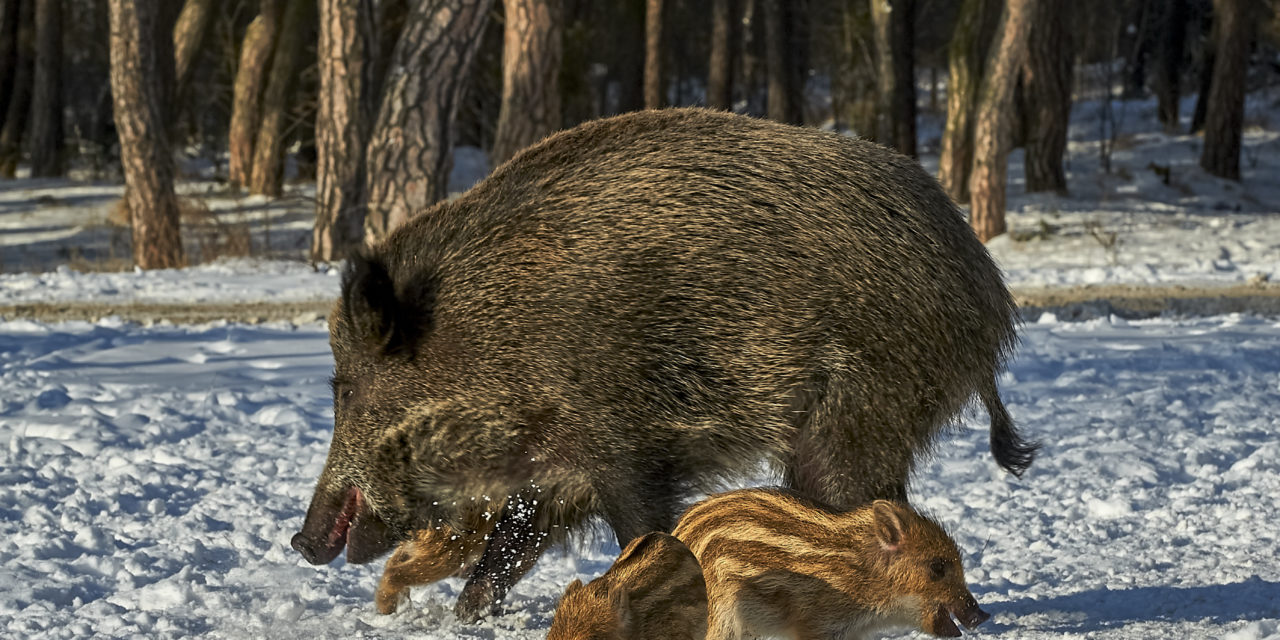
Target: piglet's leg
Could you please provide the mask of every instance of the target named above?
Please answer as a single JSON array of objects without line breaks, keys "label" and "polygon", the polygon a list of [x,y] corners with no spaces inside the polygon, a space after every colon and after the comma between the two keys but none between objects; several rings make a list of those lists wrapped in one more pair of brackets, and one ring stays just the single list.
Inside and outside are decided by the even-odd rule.
[{"label": "piglet's leg", "polygon": [[512,497],[505,506],[482,554],[460,595],[455,606],[455,614],[462,622],[474,622],[492,613],[513,585],[521,579],[532,567],[545,548],[546,532],[537,530],[536,524],[539,520],[533,490]]}]

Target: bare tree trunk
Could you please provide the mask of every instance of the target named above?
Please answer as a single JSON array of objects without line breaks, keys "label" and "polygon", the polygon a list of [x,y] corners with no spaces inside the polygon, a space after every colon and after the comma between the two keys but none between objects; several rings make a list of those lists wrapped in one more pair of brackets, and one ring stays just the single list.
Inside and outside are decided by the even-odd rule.
[{"label": "bare tree trunk", "polygon": [[871,12],[874,28],[878,68],[878,106],[876,140],[912,157],[916,156],[916,94],[914,78],[914,0],[871,0]]},{"label": "bare tree trunk", "polygon": [[502,102],[491,157],[492,165],[496,166],[511,158],[518,151],[538,141],[561,127],[561,112],[559,78],[562,55],[562,16],[560,0],[504,0],[505,10],[503,61],[503,89]]},{"label": "bare tree trunk", "polygon": [[1255,32],[1255,21],[1258,14],[1256,0],[1215,0],[1216,54],[1205,122],[1204,147],[1199,165],[1214,176],[1240,181],[1240,168],[1239,164],[1244,113],[1245,88],[1249,49]]},{"label": "bare tree trunk", "polygon": [[645,26],[644,104],[647,109],[661,108],[665,102],[662,68],[663,38],[663,0],[646,0]]},{"label": "bare tree trunk", "polygon": [[3,128],[13,90],[13,84],[17,61],[16,57],[19,9],[19,0],[0,0],[0,129]]},{"label": "bare tree trunk", "polygon": [[792,24],[795,7],[786,0],[760,0],[765,29],[765,68],[767,79],[767,114],[770,119],[796,124],[803,123],[802,98],[803,84],[797,82],[797,57],[801,53],[793,46],[796,35]]},{"label": "bare tree trunk", "polygon": [[290,101],[293,96],[311,22],[317,8],[315,0],[288,0],[281,22],[281,27],[262,98],[258,131],[256,136],[249,184],[251,193],[277,197],[282,193],[285,127]]},{"label": "bare tree trunk", "polygon": [[24,0],[19,4],[16,31],[12,88],[3,127],[0,131],[0,177],[13,178],[22,155],[22,141],[26,130],[30,107],[34,72],[35,46],[34,1]]},{"label": "bare tree trunk", "polygon": [[973,158],[973,124],[982,81],[982,76],[994,30],[1000,14],[998,0],[964,0],[949,45],[949,78],[947,92],[947,118],[942,138],[939,165],[939,181],[950,196],[958,202],[965,203],[969,201],[969,179]]},{"label": "bare tree trunk", "polygon": [[445,196],[452,159],[452,126],[470,75],[470,67],[481,38],[492,0],[423,0],[413,5],[394,54],[392,68],[398,70],[385,80],[381,105],[368,150],[368,181],[369,209],[365,221],[365,243],[377,243],[396,227]]},{"label": "bare tree trunk", "polygon": [[202,49],[203,44],[210,27],[215,9],[218,3],[213,0],[186,0],[176,23],[173,35],[175,58],[175,95],[182,96],[190,76],[190,72]]},{"label": "bare tree trunk", "polygon": [[232,113],[229,129],[229,179],[234,186],[244,187],[249,184],[252,170],[254,146],[258,127],[262,94],[278,32],[281,0],[260,0],[260,12],[249,25],[243,39],[234,83]]},{"label": "bare tree trunk", "polygon": [[1028,192],[1052,191],[1065,195],[1067,190],[1063,160],[1066,148],[1070,109],[1073,71],[1073,48],[1067,28],[1070,18],[1068,0],[1039,0],[1032,24],[1029,49],[1022,75],[1026,188]]},{"label": "bare tree trunk", "polygon": [[344,258],[359,247],[365,210],[365,152],[374,113],[373,71],[378,53],[375,30],[375,11],[372,0],[320,0],[319,62],[320,86],[316,133],[318,159],[316,220],[311,251],[312,261],[332,261]]},{"label": "bare tree trunk", "polygon": [[161,80],[167,75],[161,69],[156,40],[163,35],[157,28],[158,2],[144,0],[110,0],[110,59],[114,115],[121,147],[121,159],[126,181],[126,201],[130,213],[134,262],[139,268],[148,269],[181,267],[184,261],[179,229],[179,210],[173,187],[174,171],[163,113]]},{"label": "bare tree trunk", "polygon": [[1007,179],[1007,157],[1010,147],[1011,131],[1009,125],[1009,114],[1012,108],[1014,88],[1027,52],[1032,20],[1038,0],[1008,0],[1004,11],[999,39],[989,57],[978,103],[974,137],[975,145],[973,167],[970,179],[971,207],[971,224],[981,242],[985,242],[1006,231],[1005,214]]},{"label": "bare tree trunk", "polygon": [[732,108],[733,76],[736,25],[740,23],[736,0],[713,0],[712,15],[712,25],[706,103],[709,108],[728,110]]},{"label": "bare tree trunk", "polygon": [[31,172],[32,177],[57,177],[65,174],[65,144],[63,123],[64,111],[64,99],[62,77],[63,46],[62,31],[62,0],[36,0],[36,53],[31,102],[31,112],[28,136],[28,146],[30,150]]},{"label": "bare tree trunk", "polygon": [[1194,134],[1202,131],[1204,127],[1210,93],[1216,61],[1217,30],[1219,21],[1212,11],[1200,11],[1198,17],[1199,29],[1204,42],[1200,49],[1197,70],[1198,83],[1197,97],[1190,124],[1190,132]]},{"label": "bare tree trunk", "polygon": [[1179,129],[1179,102],[1181,94],[1180,79],[1184,56],[1188,17],[1187,0],[1168,0],[1168,4],[1161,9],[1161,27],[1157,30],[1161,35],[1156,51],[1155,71],[1152,84],[1158,100],[1158,116],[1166,133],[1175,134]]}]

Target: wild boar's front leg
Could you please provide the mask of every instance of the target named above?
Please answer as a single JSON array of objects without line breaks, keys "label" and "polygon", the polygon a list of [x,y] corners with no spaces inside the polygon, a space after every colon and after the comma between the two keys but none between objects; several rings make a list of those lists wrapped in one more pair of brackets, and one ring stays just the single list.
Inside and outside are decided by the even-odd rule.
[{"label": "wild boar's front leg", "polygon": [[508,500],[489,538],[484,551],[474,568],[455,605],[455,614],[461,622],[474,622],[492,613],[513,585],[531,569],[545,548],[546,532],[538,530],[536,524],[539,520],[537,511],[542,508],[536,504],[535,491],[529,490],[520,493]]}]

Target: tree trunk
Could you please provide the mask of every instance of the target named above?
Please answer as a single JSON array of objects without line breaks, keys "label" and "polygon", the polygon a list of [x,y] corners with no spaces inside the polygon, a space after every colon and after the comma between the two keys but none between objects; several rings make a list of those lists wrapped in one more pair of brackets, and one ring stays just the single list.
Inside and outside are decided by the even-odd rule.
[{"label": "tree trunk", "polygon": [[175,74],[176,94],[182,95],[194,64],[202,50],[202,45],[208,32],[217,3],[213,0],[186,0],[174,29]]},{"label": "tree trunk", "polygon": [[280,25],[280,30],[262,98],[258,131],[256,136],[249,184],[251,193],[277,197],[282,193],[285,127],[291,101],[295,92],[297,76],[301,66],[307,38],[317,5],[316,0],[288,0]]},{"label": "tree trunk", "polygon": [[232,114],[229,127],[229,178],[232,185],[240,187],[248,186],[252,170],[254,146],[258,126],[263,89],[278,32],[281,0],[260,0],[260,12],[249,25],[243,39],[233,89]]},{"label": "tree trunk", "polygon": [[796,57],[802,55],[794,45],[798,39],[794,27],[796,7],[788,0],[760,0],[765,29],[765,68],[767,79],[767,114],[770,119],[795,124],[803,124],[802,99],[803,83],[796,78],[797,64]]},{"label": "tree trunk", "polygon": [[1216,54],[1205,122],[1204,145],[1199,165],[1214,176],[1240,181],[1240,160],[1246,77],[1249,49],[1255,32],[1256,0],[1214,0],[1216,31]]},{"label": "tree trunk", "polygon": [[1197,90],[1197,100],[1194,108],[1190,125],[1190,132],[1194,134],[1203,131],[1216,61],[1216,55],[1218,20],[1212,11],[1205,11],[1199,16],[1200,30],[1204,45],[1200,48],[1199,61],[1197,68],[1198,85]]},{"label": "tree trunk", "polygon": [[663,0],[647,0],[645,16],[645,54],[644,77],[644,98],[645,108],[651,109],[663,107],[665,101],[662,69],[663,37]]},{"label": "tree trunk", "polygon": [[1155,67],[1152,84],[1158,100],[1158,117],[1166,133],[1175,134],[1179,131],[1179,102],[1181,94],[1180,77],[1184,59],[1188,17],[1187,0],[1168,0],[1168,4],[1161,9],[1160,41],[1157,45]]},{"label": "tree trunk", "polygon": [[36,51],[31,102],[31,113],[27,138],[30,151],[31,177],[57,177],[65,174],[64,101],[62,74],[63,49],[62,26],[62,0],[36,0],[35,20],[36,40]]},{"label": "tree trunk", "polygon": [[184,261],[179,229],[179,210],[173,188],[174,172],[167,134],[160,83],[165,74],[158,59],[156,38],[168,36],[157,29],[158,7],[156,2],[129,0],[110,0],[110,60],[114,115],[120,142],[122,163],[126,184],[126,202],[130,214],[134,262],[139,268],[148,269],[181,267]]},{"label": "tree trunk", "polygon": [[373,71],[379,52],[374,31],[375,11],[371,0],[320,0],[320,29],[318,50],[320,85],[316,132],[318,160],[316,218],[310,259],[317,262],[335,261],[346,257],[359,246],[365,210],[365,152],[374,113]]},{"label": "tree trunk", "polygon": [[988,52],[1000,14],[998,0],[964,0],[948,47],[949,63],[949,76],[947,94],[947,118],[942,138],[939,165],[939,181],[950,196],[959,203],[969,202],[969,177],[973,160],[973,124]]},{"label": "tree trunk", "polygon": [[914,0],[871,0],[871,13],[873,21],[878,68],[878,111],[876,140],[912,157],[916,157],[916,95],[914,77]]},{"label": "tree trunk", "polygon": [[13,90],[14,73],[16,69],[16,59],[19,7],[19,0],[0,0],[0,130],[3,128]]},{"label": "tree trunk", "polygon": [[398,70],[385,80],[381,105],[368,150],[368,179],[369,209],[365,221],[365,243],[378,242],[399,225],[445,196],[452,162],[452,129],[459,103],[469,81],[471,64],[480,41],[492,0],[424,0],[414,4],[394,53],[392,68]]},{"label": "tree trunk", "polygon": [[1073,46],[1067,28],[1070,18],[1068,0],[1039,0],[1032,24],[1029,49],[1022,76],[1026,186],[1028,192],[1051,191],[1065,195],[1067,191],[1063,160],[1066,148],[1071,100],[1073,61]]},{"label": "tree trunk", "polygon": [[735,19],[738,15],[736,0],[713,0],[711,37],[706,102],[707,106],[714,109],[728,110],[732,109],[732,81],[734,62],[734,45],[737,31],[735,27],[740,21]]},{"label": "tree trunk", "polygon": [[35,48],[34,1],[24,0],[19,4],[16,30],[12,87],[3,127],[0,131],[0,177],[13,178],[22,155],[22,141],[26,130],[30,107],[34,72]]},{"label": "tree trunk", "polygon": [[998,39],[989,57],[978,103],[974,137],[975,148],[972,172],[970,178],[971,208],[971,224],[981,242],[985,242],[1006,231],[1005,214],[1007,179],[1007,156],[1010,146],[1011,131],[1008,122],[1013,103],[1014,88],[1022,65],[1026,58],[1032,19],[1036,10],[1037,0],[1007,0]]},{"label": "tree trunk", "polygon": [[562,55],[562,16],[560,0],[504,0],[505,14],[503,55],[503,90],[501,107],[490,161],[495,167],[509,159],[518,151],[538,141],[561,127],[561,112],[559,78]]}]

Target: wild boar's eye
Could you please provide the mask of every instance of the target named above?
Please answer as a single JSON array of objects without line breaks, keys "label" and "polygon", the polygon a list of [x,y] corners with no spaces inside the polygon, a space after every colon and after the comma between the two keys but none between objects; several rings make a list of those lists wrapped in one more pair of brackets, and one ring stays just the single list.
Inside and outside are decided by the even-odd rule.
[{"label": "wild boar's eye", "polygon": [[946,569],[946,561],[940,558],[934,558],[929,564],[930,578],[933,580],[940,580],[945,577]]}]

